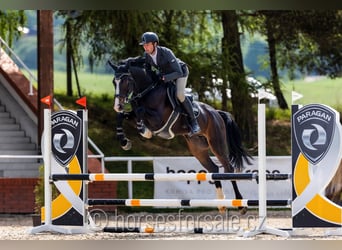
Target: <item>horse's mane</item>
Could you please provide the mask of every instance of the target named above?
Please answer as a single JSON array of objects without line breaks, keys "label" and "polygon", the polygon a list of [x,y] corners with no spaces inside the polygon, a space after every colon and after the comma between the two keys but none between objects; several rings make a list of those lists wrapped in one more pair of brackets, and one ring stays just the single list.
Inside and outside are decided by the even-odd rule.
[{"label": "horse's mane", "polygon": [[[152,71],[149,67],[145,67],[145,58],[141,56],[137,56],[139,57],[129,57],[120,61],[116,67],[115,72],[115,78],[119,79],[120,78],[125,75],[130,75],[138,85],[143,86],[149,85],[159,80],[155,72]],[[110,62],[109,60],[109,64],[113,64]]]},{"label": "horse's mane", "polygon": [[153,81],[151,74],[143,67],[137,66],[130,66],[129,69],[129,73],[130,71],[131,75],[136,82],[144,83],[144,85],[149,84],[151,84]]}]

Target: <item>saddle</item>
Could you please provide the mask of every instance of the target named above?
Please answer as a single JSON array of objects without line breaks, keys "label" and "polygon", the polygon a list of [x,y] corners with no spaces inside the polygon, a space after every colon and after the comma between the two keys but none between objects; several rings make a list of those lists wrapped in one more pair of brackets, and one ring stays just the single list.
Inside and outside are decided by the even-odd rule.
[{"label": "saddle", "polygon": [[[183,114],[184,113],[180,103],[176,95],[176,85],[170,82],[168,83],[167,84],[167,95],[171,104],[173,108],[173,110],[175,110]],[[194,113],[196,118],[198,117],[199,113],[199,109],[198,105],[193,99],[193,95],[189,94],[184,95],[189,99],[193,107]]]},{"label": "saddle", "polygon": [[[167,121],[162,128],[157,131],[153,131],[153,134],[165,139],[170,139],[174,138],[175,134],[172,130],[172,128],[174,124],[179,117],[181,115],[185,115],[185,111],[184,113],[178,98],[176,96],[176,85],[171,82],[167,84],[167,95],[172,106],[173,110],[169,117]],[[188,94],[186,94],[186,98],[190,98],[189,99],[192,104],[195,116],[196,117],[198,117],[199,113],[199,108],[197,103],[193,101],[193,96]]]}]

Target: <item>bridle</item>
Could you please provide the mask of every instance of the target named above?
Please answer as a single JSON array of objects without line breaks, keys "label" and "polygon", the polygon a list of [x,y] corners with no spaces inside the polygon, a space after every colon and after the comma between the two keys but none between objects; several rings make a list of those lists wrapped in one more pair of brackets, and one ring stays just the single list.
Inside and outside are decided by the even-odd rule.
[{"label": "bridle", "polygon": [[[119,102],[122,107],[124,111],[129,112],[131,111],[131,97],[133,96],[134,86],[133,86],[135,83],[133,79],[129,73],[118,73],[120,74],[116,74],[115,77],[114,82],[115,80],[116,91],[115,98],[118,98]],[[123,84],[127,84],[128,86],[127,85],[128,90],[126,94],[122,94],[122,91],[117,91],[118,89],[117,88],[121,89],[119,88],[121,87],[117,85],[121,85]],[[118,92],[120,93],[117,94],[117,92]]]},{"label": "bridle", "polygon": [[118,84],[122,84],[122,80],[123,82],[125,79],[128,84],[128,91],[126,95],[122,95],[121,93],[115,95],[115,97],[118,97],[124,99],[124,103],[126,104],[135,102],[142,98],[156,87],[158,83],[156,82],[150,85],[142,91],[137,93],[134,93],[135,86],[136,84],[133,78],[130,73],[122,73],[118,78],[118,80],[121,82]]}]

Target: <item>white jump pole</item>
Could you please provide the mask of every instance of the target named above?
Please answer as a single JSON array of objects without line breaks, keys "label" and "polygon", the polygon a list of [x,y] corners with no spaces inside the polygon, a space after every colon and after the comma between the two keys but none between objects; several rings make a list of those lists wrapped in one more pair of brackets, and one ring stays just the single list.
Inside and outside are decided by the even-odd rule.
[{"label": "white jump pole", "polygon": [[52,208],[52,188],[50,182],[49,183],[51,172],[51,151],[52,153],[51,144],[51,109],[44,109],[44,128],[43,139],[44,145],[42,145],[43,149],[44,169],[44,201],[45,213],[44,220],[45,218],[44,224],[33,228],[29,230],[29,234],[35,234],[41,232],[47,232],[72,233],[66,229],[52,224],[51,214]]},{"label": "white jump pole", "polygon": [[266,226],[267,212],[267,196],[266,173],[266,125],[265,104],[260,104],[259,102],[258,107],[258,170],[259,182],[258,186],[259,200],[259,225],[255,230],[251,231],[247,231],[242,235],[245,237],[255,236],[255,235],[264,233],[265,234],[272,234],[281,236],[286,237],[290,236],[289,232],[282,230]]}]

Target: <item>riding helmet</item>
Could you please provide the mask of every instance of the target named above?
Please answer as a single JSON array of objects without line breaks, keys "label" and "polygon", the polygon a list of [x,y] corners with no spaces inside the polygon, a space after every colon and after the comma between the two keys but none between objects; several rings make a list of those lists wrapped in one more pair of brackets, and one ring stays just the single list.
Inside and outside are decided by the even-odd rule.
[{"label": "riding helmet", "polygon": [[157,42],[159,45],[159,39],[157,34],[153,32],[146,32],[142,35],[141,39],[141,43],[140,41],[139,45],[143,45],[147,43],[152,42],[152,43]]}]

